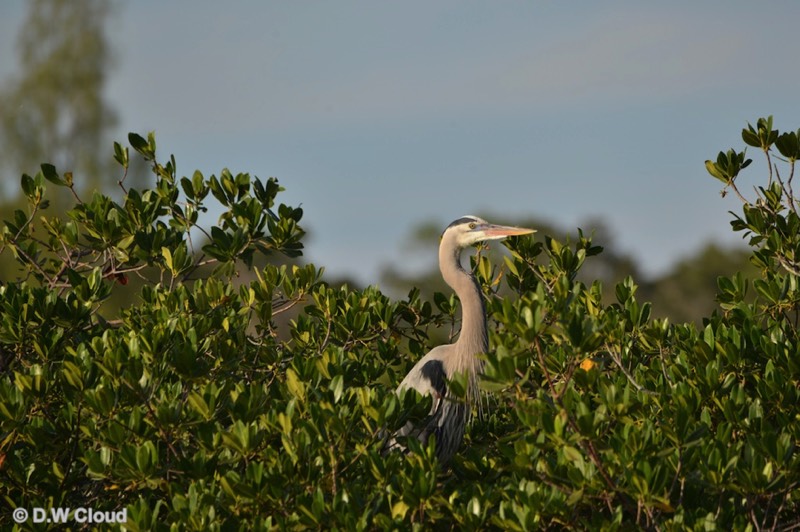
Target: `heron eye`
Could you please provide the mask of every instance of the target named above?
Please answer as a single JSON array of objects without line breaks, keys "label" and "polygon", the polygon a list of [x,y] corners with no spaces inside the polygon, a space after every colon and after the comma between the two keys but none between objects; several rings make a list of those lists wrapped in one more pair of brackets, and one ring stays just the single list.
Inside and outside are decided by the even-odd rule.
[{"label": "heron eye", "polygon": [[477,224],[475,222],[471,222],[470,224],[469,222],[469,227],[470,229],[474,229],[475,228]]}]

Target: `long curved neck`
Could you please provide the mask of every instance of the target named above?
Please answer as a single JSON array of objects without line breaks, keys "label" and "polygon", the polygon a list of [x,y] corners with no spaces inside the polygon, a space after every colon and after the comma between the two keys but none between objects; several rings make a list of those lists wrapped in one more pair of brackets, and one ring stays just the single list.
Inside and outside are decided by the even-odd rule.
[{"label": "long curved neck", "polygon": [[[478,353],[485,353],[488,349],[488,338],[484,304],[480,290],[475,278],[461,267],[460,261],[461,249],[441,245],[439,253],[440,270],[446,283],[455,291],[460,300],[462,312],[462,322],[459,337],[455,345],[458,353],[467,353],[473,356]],[[467,367],[457,368],[463,371]]]}]

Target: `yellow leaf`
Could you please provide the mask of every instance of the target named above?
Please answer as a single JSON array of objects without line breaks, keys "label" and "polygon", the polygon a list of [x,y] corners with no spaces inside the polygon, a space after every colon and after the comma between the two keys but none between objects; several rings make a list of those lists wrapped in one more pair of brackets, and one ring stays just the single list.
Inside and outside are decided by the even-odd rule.
[{"label": "yellow leaf", "polygon": [[286,385],[290,393],[300,401],[303,402],[305,399],[305,386],[297,374],[291,367],[286,370]]},{"label": "yellow leaf", "polygon": [[393,505],[391,512],[394,519],[400,518],[404,518],[410,507],[403,501],[399,501]]}]

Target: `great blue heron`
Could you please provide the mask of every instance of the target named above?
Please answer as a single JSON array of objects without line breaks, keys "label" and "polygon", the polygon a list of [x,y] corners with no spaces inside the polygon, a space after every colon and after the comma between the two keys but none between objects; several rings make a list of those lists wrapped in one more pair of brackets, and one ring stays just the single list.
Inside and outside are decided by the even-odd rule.
[{"label": "great blue heron", "polygon": [[[509,236],[529,234],[536,230],[491,224],[475,216],[463,216],[450,224],[442,234],[439,249],[439,264],[444,281],[456,292],[461,304],[461,329],[456,343],[437,346],[416,363],[397,388],[397,392],[407,389],[414,389],[424,396],[429,394],[434,398],[430,413],[421,425],[415,426],[409,422],[396,433],[386,445],[386,450],[401,447],[396,437],[416,437],[425,445],[431,435],[435,435],[437,455],[441,463],[447,463],[460,446],[472,406],[479,403],[478,376],[482,369],[482,362],[477,355],[488,351],[488,340],[485,310],[480,288],[474,276],[460,265],[460,256],[464,248],[481,241],[502,239]],[[447,389],[447,382],[458,374],[464,374],[466,378],[466,401],[457,400]]]}]

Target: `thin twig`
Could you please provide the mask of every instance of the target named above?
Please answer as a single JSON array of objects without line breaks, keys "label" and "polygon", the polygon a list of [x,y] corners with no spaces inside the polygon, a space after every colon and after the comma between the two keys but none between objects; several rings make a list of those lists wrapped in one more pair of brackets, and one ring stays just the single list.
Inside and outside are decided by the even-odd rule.
[{"label": "thin twig", "polygon": [[302,301],[306,301],[304,297],[299,297],[299,298],[289,301],[284,302],[284,306],[278,309],[273,309],[272,316],[276,315],[287,311]]},{"label": "thin twig", "polygon": [[767,163],[769,169],[768,186],[771,186],[773,178],[773,170],[770,153],[769,154],[769,149],[766,149],[762,151],[764,151]]},{"label": "thin twig", "polygon": [[120,187],[125,195],[127,195],[128,191],[124,185],[124,182],[128,174],[128,169],[127,165],[124,169],[124,172],[122,177],[118,182],[119,187]]},{"label": "thin twig", "polygon": [[749,204],[749,202],[740,192],[735,184],[733,180],[731,180],[729,184],[741,201],[745,204]]},{"label": "thin twig", "polygon": [[47,281],[49,285],[53,283],[53,279],[42,269],[40,265],[19,246],[14,242],[16,251],[24,257],[42,276]]},{"label": "thin twig", "polygon": [[81,205],[84,203],[78,195],[76,191],[75,192],[74,184],[70,184],[68,187],[76,201]]},{"label": "thin twig", "polygon": [[797,215],[797,210],[793,200],[793,195],[790,190],[781,178],[779,169],[776,163],[775,168],[775,174],[780,185],[781,189],[783,193],[786,198],[786,202],[791,210]]},{"label": "thin twig", "polygon": [[621,357],[606,343],[605,347],[611,358],[614,362],[619,368],[629,381],[636,389],[637,391],[647,393],[645,394],[655,395],[655,392],[646,389],[638,383],[636,381],[634,378],[623,365],[621,361]]}]

